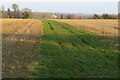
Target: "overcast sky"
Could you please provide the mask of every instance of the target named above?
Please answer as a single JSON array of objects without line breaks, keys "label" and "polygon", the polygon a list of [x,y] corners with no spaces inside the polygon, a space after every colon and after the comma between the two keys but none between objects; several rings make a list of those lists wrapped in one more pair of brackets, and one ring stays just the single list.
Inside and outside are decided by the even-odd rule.
[{"label": "overcast sky", "polygon": [[[107,0],[104,1],[106,2],[104,2],[101,0],[96,1],[92,0],[90,0],[88,1],[90,2],[86,2],[89,0],[85,0],[83,1],[85,2],[81,2],[84,0],[81,1],[79,0],[79,2],[75,2],[76,1],[78,0],[71,0],[68,2],[64,2],[65,0],[62,2],[57,2],[58,1],[56,0],[56,2],[53,2],[55,0],[49,0],[49,2],[46,1],[48,0],[42,0],[47,2],[43,2],[39,0],[40,1],[36,0],[32,0],[26,1],[28,0],[24,1],[26,0],[20,0],[13,2],[15,0],[10,0],[8,1],[2,1],[2,3],[0,3],[0,5],[4,5],[6,8],[6,10],[9,6],[11,9],[11,5],[14,3],[19,5],[20,9],[28,7],[27,8],[33,9],[31,10],[34,12],[52,12],[67,13],[76,13],[91,14],[96,14],[94,13],[99,14],[107,13],[112,14],[117,14],[118,12],[118,0],[109,0],[109,2],[107,2]],[[70,1],[74,1],[74,2],[70,2]],[[103,2],[100,2],[101,1]]]}]

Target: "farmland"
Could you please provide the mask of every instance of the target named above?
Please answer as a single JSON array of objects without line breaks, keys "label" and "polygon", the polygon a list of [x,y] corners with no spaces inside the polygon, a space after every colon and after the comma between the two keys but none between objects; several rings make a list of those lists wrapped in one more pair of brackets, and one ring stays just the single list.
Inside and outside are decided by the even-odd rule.
[{"label": "farmland", "polygon": [[92,19],[88,20],[84,19],[86,20],[71,19],[67,20],[69,19],[53,19],[53,20],[66,23],[69,24],[78,29],[83,30],[94,33],[98,35],[104,36],[103,37],[103,39],[102,40],[106,42],[112,44],[110,45],[118,46],[118,20],[116,19],[111,19],[113,20],[107,19]]},{"label": "farmland", "polygon": [[[103,40],[102,32],[104,33],[108,32],[110,36],[115,36],[117,35],[116,30],[117,32],[117,21],[115,20],[100,20],[102,21],[94,20],[57,20],[56,18],[56,21],[50,20],[44,20],[24,19],[4,19],[2,20],[3,24],[3,29],[2,33],[3,47],[2,45],[3,53],[3,77],[21,77],[42,78],[117,78],[118,76],[118,62],[117,64],[118,57],[119,51],[118,53],[117,47],[109,44],[104,41]],[[106,33],[105,36],[107,36]]]},{"label": "farmland", "polygon": [[96,19],[90,20],[92,19],[88,20],[84,20],[70,19],[71,20],[65,19],[53,19],[53,20],[61,22],[67,23],[75,27],[75,28],[84,30],[95,33],[99,35],[114,36],[118,35],[118,20],[116,19],[110,20],[106,19],[108,20],[102,19]]},{"label": "farmland", "polygon": [[42,29],[43,31],[42,23],[40,21],[36,20],[32,20],[26,19],[27,20],[17,19],[3,19],[2,21],[3,25],[2,30],[2,52],[3,58],[2,56],[3,66],[3,77],[6,78],[7,78],[26,77],[27,70],[26,72],[26,70],[28,65],[31,63],[32,59],[35,55],[37,47],[37,45],[39,42],[41,36],[43,32]]},{"label": "farmland", "polygon": [[[31,77],[38,78],[114,78],[118,77],[117,74],[118,67],[117,64],[118,64],[117,61],[118,57],[117,56],[118,54],[117,47],[115,47],[102,41],[101,40],[101,36],[88,32],[80,30],[78,30],[67,24],[50,20],[42,20],[42,21],[44,24],[44,34],[40,43],[40,49],[36,58],[35,62],[29,68],[30,74],[31,72]],[[33,72],[34,74],[34,75],[32,74]]]}]

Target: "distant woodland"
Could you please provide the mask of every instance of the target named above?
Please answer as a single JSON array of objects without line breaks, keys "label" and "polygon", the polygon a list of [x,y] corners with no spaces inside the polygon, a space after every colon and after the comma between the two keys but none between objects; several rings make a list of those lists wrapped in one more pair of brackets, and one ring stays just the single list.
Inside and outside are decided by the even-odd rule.
[{"label": "distant woodland", "polygon": [[16,18],[29,19],[27,18],[34,19],[117,19],[118,17],[118,15],[116,14],[106,14],[98,15],[100,14],[86,15],[76,14],[62,13],[50,13],[36,12],[32,12],[32,10],[28,8],[25,8],[21,10],[19,9],[19,5],[17,4],[13,4],[12,3],[11,8],[7,8],[6,10],[5,6],[1,6],[0,13],[0,18]]}]

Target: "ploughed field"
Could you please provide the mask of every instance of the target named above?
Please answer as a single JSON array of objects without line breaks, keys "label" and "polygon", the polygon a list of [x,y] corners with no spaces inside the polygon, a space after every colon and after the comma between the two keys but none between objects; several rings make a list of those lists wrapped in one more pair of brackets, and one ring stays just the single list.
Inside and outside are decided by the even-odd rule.
[{"label": "ploughed field", "polygon": [[3,67],[3,78],[14,78],[18,77],[23,78],[27,76],[26,73],[27,75],[27,70],[26,70],[28,66],[32,63],[32,58],[35,56],[38,44],[40,40],[41,34],[42,36],[43,30],[42,23],[38,20],[33,20],[35,19],[31,20],[27,19],[26,20],[18,19],[2,19],[3,26],[2,29],[2,54],[3,58],[2,56],[3,61],[2,59]]}]

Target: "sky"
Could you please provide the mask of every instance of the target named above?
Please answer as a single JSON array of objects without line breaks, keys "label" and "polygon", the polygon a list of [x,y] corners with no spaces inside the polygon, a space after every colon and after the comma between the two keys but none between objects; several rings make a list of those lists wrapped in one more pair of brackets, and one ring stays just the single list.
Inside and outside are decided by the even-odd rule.
[{"label": "sky", "polygon": [[119,2],[119,0],[0,0],[0,2]]},{"label": "sky", "polygon": [[72,0],[66,1],[68,0],[64,1],[66,0],[57,0],[59,1],[55,0],[57,1],[52,0],[46,1],[48,0],[28,0],[30,1],[26,0],[16,0],[18,1],[12,0],[8,0],[10,1],[6,0],[5,2],[5,0],[1,2],[0,5],[0,6],[3,5],[6,7],[6,10],[9,6],[11,9],[11,5],[14,4],[14,3],[19,5],[20,9],[27,8],[25,7],[32,9],[33,12],[51,12],[55,13],[53,12],[58,13],[74,13],[89,14],[102,14],[106,13],[113,14],[117,14],[118,12],[118,0],[107,0],[109,1],[105,0],[85,0],[79,1],[81,0],[77,1],[79,0]]}]

